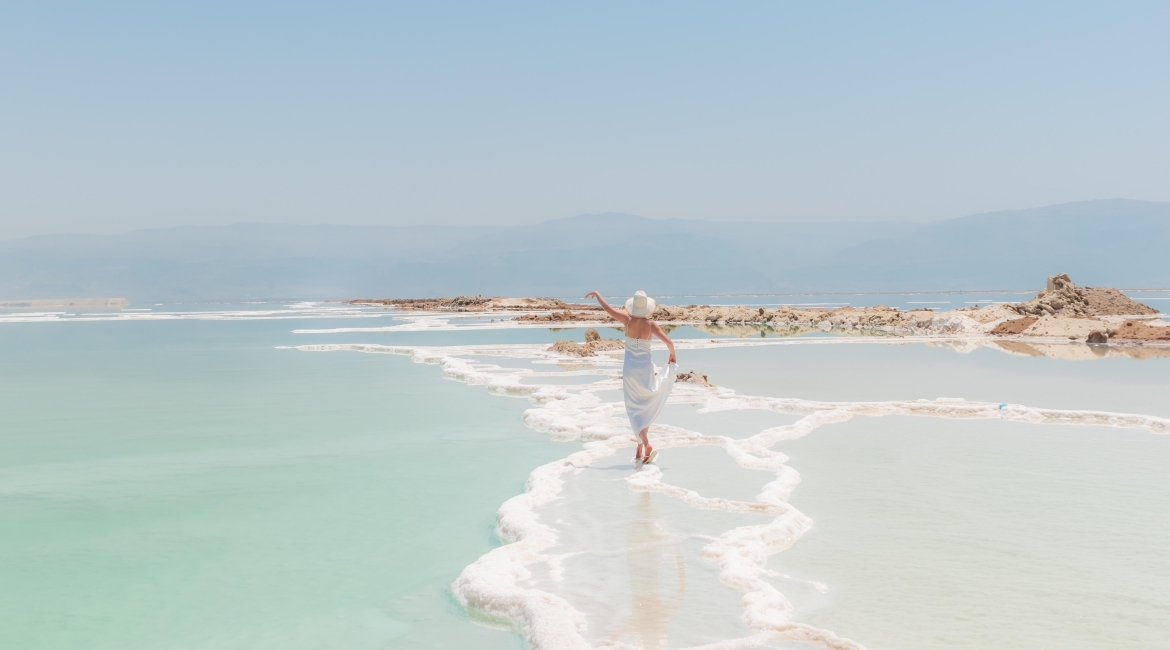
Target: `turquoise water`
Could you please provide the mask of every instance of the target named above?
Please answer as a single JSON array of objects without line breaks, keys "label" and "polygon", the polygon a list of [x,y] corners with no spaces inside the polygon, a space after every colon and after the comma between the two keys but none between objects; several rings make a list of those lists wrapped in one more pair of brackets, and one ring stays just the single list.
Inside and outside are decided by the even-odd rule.
[{"label": "turquoise water", "polygon": [[[370,325],[368,321],[321,318],[300,320],[7,323],[0,326],[0,522],[0,648],[520,648],[521,636],[474,623],[456,600],[450,586],[464,568],[500,544],[494,533],[496,509],[523,489],[531,470],[582,448],[580,441],[555,442],[520,421],[533,403],[443,378],[442,370],[401,355],[303,351],[278,347],[330,343],[442,346],[549,342],[583,333],[540,329],[294,334],[292,330]],[[806,535],[768,560],[770,579],[793,604],[792,620],[830,630],[870,648],[1153,648],[1170,634],[1163,612],[1170,607],[1170,561],[1162,548],[1170,533],[1169,437],[1131,429],[891,416],[854,418],[775,445],[801,477],[789,501],[813,521]],[[617,638],[646,647],[684,647],[748,634],[740,620],[739,593],[723,585],[703,550],[722,530],[762,522],[761,515],[695,509],[665,494],[630,488],[628,450],[568,474],[561,497],[536,511],[558,529],[563,577],[534,565],[530,585],[560,595],[585,615],[593,643]],[[1080,362],[1009,355],[988,347],[963,355],[945,347],[877,343],[680,349],[680,363],[741,394],[844,402],[946,398],[1170,416],[1170,359],[1105,358]],[[743,470],[718,447],[662,447],[662,480],[708,496],[751,502],[770,475]],[[765,428],[792,425],[801,415],[749,409],[708,412],[680,402],[666,408],[661,423],[741,440]],[[580,373],[522,378],[516,384],[582,390],[607,372],[604,359],[537,367],[525,356],[499,357],[462,351],[450,353],[507,368]]]},{"label": "turquoise water", "polygon": [[521,490],[531,468],[563,454],[560,446],[524,427],[519,418],[526,402],[499,398],[441,378],[434,369],[397,356],[311,355],[274,348],[293,339],[288,323],[249,321],[232,323],[172,322],[7,325],[0,334],[0,446],[0,648],[252,648],[519,647],[518,637],[470,624],[447,590],[459,570],[494,545],[494,513],[500,503]]}]

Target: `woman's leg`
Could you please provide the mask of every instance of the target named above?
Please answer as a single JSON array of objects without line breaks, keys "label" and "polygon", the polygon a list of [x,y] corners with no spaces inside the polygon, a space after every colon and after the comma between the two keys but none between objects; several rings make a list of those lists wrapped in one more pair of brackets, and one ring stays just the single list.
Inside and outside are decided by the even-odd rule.
[{"label": "woman's leg", "polygon": [[643,454],[641,457],[645,459],[649,459],[652,449],[648,439],[648,431],[649,427],[646,427],[639,432],[638,436],[641,444],[639,446],[639,452]]}]

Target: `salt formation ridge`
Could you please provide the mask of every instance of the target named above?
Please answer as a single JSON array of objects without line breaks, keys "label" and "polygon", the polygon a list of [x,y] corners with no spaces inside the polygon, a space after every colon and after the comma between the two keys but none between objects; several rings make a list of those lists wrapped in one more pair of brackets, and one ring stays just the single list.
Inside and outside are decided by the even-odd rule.
[{"label": "salt formation ridge", "polygon": [[[458,601],[479,616],[519,631],[536,650],[636,647],[620,642],[592,643],[588,637],[590,621],[563,597],[529,585],[532,566],[545,562],[554,576],[563,569],[562,558],[551,552],[558,540],[556,530],[539,518],[538,509],[560,497],[566,477],[635,444],[619,402],[603,402],[595,393],[620,389],[620,360],[602,355],[590,359],[589,367],[559,371],[507,368],[480,360],[484,357],[530,360],[534,365],[563,364],[570,358],[539,345],[491,345],[436,347],[365,344],[297,345],[301,351],[348,351],[408,355],[414,362],[439,365],[445,378],[483,387],[495,394],[528,399],[532,406],[522,416],[526,425],[557,440],[581,440],[581,450],[532,470],[523,493],[506,501],[497,512],[497,533],[504,543],[467,566],[451,586]],[[792,424],[768,428],[741,440],[658,424],[652,427],[658,449],[692,446],[720,447],[739,466],[773,475],[752,501],[715,498],[666,482],[663,470],[652,465],[625,478],[628,490],[661,494],[695,509],[763,515],[772,519],[766,524],[741,526],[719,532],[702,548],[702,556],[719,568],[718,581],[741,593],[741,620],[748,634],[699,647],[709,650],[770,647],[780,641],[833,650],[862,650],[862,645],[826,630],[792,621],[793,605],[767,578],[777,575],[766,568],[769,556],[793,545],[813,523],[787,501],[801,479],[785,455],[770,448],[779,442],[803,437],[828,424],[843,422],[857,416],[878,417],[897,415],[950,419],[997,419],[1038,424],[1104,426],[1145,430],[1157,434],[1170,434],[1170,420],[1147,415],[1081,410],[1045,409],[1016,404],[995,404],[950,398],[870,402],[831,402],[737,394],[733,389],[700,383],[679,383],[669,401],[697,406],[700,412],[757,409],[803,416]],[[681,349],[767,344],[773,342],[679,340],[676,344]],[[585,384],[523,384],[522,378],[600,376],[597,381]]]}]

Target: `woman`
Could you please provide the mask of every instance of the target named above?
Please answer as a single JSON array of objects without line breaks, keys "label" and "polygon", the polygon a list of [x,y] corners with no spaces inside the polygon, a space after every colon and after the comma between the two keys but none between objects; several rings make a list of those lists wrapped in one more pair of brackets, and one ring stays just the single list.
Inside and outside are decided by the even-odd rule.
[{"label": "woman", "polygon": [[[626,302],[624,311],[612,308],[599,293],[595,291],[587,294],[585,298],[595,298],[607,313],[626,327],[625,352],[623,370],[623,385],[626,409],[631,425],[639,440],[635,461],[637,467],[653,462],[657,454],[648,441],[648,429],[665,404],[676,376],[677,364],[674,344],[659,325],[650,318],[657,304],[642,291],[638,291]],[[670,352],[667,369],[662,375],[651,361],[651,341],[653,336],[660,338],[667,346]]]}]

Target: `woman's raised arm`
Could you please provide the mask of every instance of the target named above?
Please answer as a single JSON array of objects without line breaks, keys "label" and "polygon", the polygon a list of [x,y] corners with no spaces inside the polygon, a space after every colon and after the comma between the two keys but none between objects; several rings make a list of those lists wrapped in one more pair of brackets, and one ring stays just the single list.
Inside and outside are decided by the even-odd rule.
[{"label": "woman's raised arm", "polygon": [[630,317],[624,310],[619,311],[608,304],[606,300],[595,290],[585,295],[585,298],[595,298],[603,309],[612,317],[624,325],[628,325]]}]

